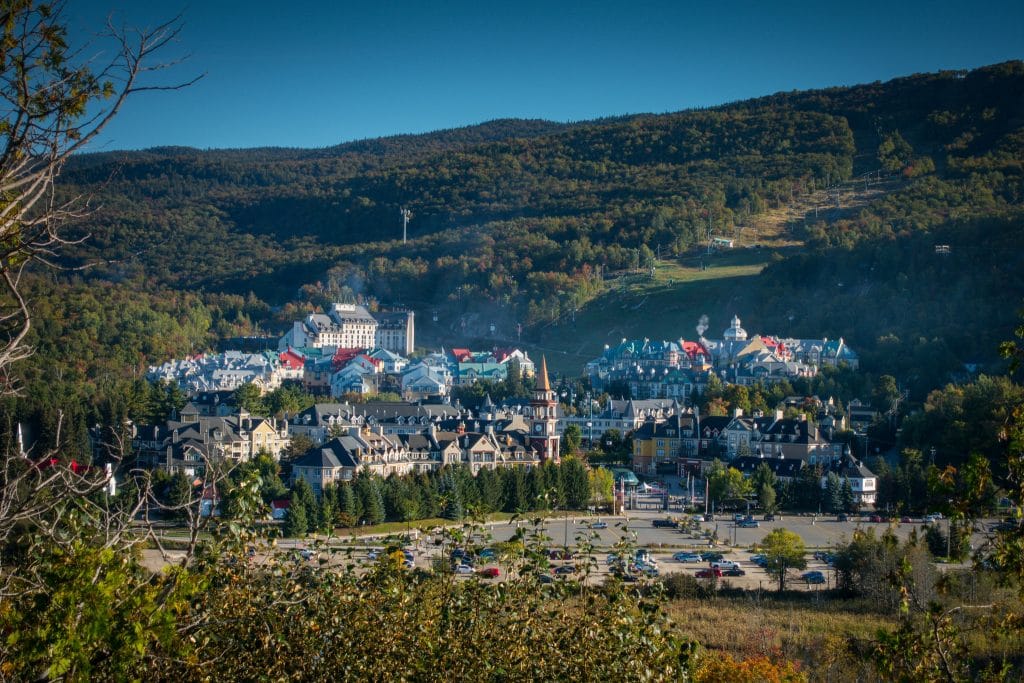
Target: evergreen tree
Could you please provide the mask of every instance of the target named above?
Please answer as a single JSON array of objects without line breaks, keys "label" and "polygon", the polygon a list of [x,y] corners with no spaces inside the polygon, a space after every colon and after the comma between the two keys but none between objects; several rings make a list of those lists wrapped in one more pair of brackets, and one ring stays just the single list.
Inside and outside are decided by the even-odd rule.
[{"label": "evergreen tree", "polygon": [[191,480],[183,472],[177,472],[172,478],[167,486],[166,503],[175,509],[172,514],[177,518],[183,518],[187,515],[184,506],[190,503],[194,495],[194,491]]},{"label": "evergreen tree", "polygon": [[416,476],[416,491],[419,501],[421,518],[430,518],[437,517],[440,513],[438,498],[437,480],[433,473],[421,473]]},{"label": "evergreen tree", "polygon": [[577,454],[582,440],[582,433],[578,424],[572,423],[567,426],[562,436],[561,443],[561,454],[564,456]]},{"label": "evergreen tree", "polygon": [[582,462],[576,458],[570,457],[563,461],[561,467],[561,479],[563,483],[565,508],[578,510],[585,509],[590,499],[590,485],[586,469]]},{"label": "evergreen tree", "polygon": [[565,485],[562,476],[562,468],[550,460],[544,463],[541,468],[544,470],[544,475],[548,488],[546,492],[548,496],[548,502],[549,506],[556,506],[561,509],[565,508],[566,495],[565,494]]},{"label": "evergreen tree", "polygon": [[339,515],[345,524],[355,524],[361,516],[359,508],[357,506],[357,500],[354,494],[352,485],[348,482],[340,482],[336,489],[337,504]]},{"label": "evergreen tree", "polygon": [[385,520],[384,503],[379,484],[376,477],[371,476],[368,471],[363,469],[356,478],[356,487],[362,508],[362,518],[368,524],[377,524]]},{"label": "evergreen tree", "polygon": [[286,514],[283,527],[283,532],[284,536],[294,538],[302,538],[307,534],[308,528],[308,522],[304,505],[293,498]]},{"label": "evergreen tree", "polygon": [[289,510],[295,509],[297,505],[303,507],[303,515],[307,523],[307,532],[315,532],[321,525],[321,521],[319,517],[320,510],[311,486],[305,480],[300,478],[295,483],[292,488],[292,495]]},{"label": "evergreen tree", "polygon": [[485,512],[494,512],[502,509],[502,486],[501,475],[495,470],[484,468],[478,474],[476,478],[477,488],[479,493],[478,498],[480,502],[481,509]]},{"label": "evergreen tree", "polygon": [[405,482],[398,475],[393,473],[386,479],[381,484],[386,519],[390,521],[401,521],[403,518],[403,512],[402,502],[408,495],[406,489]]},{"label": "evergreen tree", "polygon": [[796,506],[801,509],[815,511],[819,510],[822,504],[821,471],[819,466],[805,466],[801,471],[799,476],[793,484],[793,496]]},{"label": "evergreen tree", "polygon": [[317,518],[318,524],[318,530],[325,532],[332,532],[335,524],[337,510],[336,503],[336,499],[333,489],[329,493],[326,489],[321,496],[320,501]]},{"label": "evergreen tree", "polygon": [[548,485],[544,467],[531,467],[527,473],[526,478],[526,489],[527,501],[524,509],[529,510],[540,510],[548,508],[548,502],[547,498],[548,490]]},{"label": "evergreen tree", "polygon": [[758,491],[758,497],[761,507],[767,512],[774,512],[776,505],[776,491],[774,487],[766,483],[763,483]]},{"label": "evergreen tree", "polygon": [[826,483],[824,501],[823,501],[829,512],[836,513],[840,512],[843,508],[842,493],[842,482],[838,475],[833,472],[829,472],[826,477]]},{"label": "evergreen tree", "polygon": [[504,472],[504,512],[512,513],[529,510],[527,475],[524,467],[518,466]]},{"label": "evergreen tree", "polygon": [[464,512],[463,503],[460,490],[456,480],[456,475],[452,468],[447,468],[441,480],[440,492],[443,505],[442,516],[447,519],[456,520],[461,520],[464,516]]},{"label": "evergreen tree", "polygon": [[857,508],[856,498],[855,496],[849,479],[844,477],[842,482],[841,497],[842,510],[849,512],[855,512]]}]

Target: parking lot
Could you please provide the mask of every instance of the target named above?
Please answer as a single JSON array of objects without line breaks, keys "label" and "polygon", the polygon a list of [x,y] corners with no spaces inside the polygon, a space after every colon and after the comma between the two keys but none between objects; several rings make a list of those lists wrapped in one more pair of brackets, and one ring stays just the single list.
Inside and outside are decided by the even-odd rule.
[{"label": "parking lot", "polygon": [[[672,527],[655,527],[653,521],[666,518],[666,513],[654,510],[642,510],[615,517],[571,516],[547,518],[538,530],[525,521],[488,524],[481,532],[481,544],[506,541],[519,533],[540,531],[547,538],[545,544],[553,548],[567,547],[576,551],[581,541],[592,548],[591,561],[583,562],[578,556],[572,560],[551,560],[552,567],[590,565],[589,583],[599,583],[608,576],[607,554],[618,545],[649,549],[657,563],[660,575],[679,572],[694,574],[708,563],[680,563],[671,556],[680,551],[703,552],[713,550],[722,553],[725,560],[737,561],[746,574],[740,577],[723,577],[730,585],[752,589],[771,589],[776,581],[750,560],[754,546],[773,529],[786,528],[801,536],[809,550],[832,550],[848,542],[857,529],[873,530],[879,535],[890,529],[903,540],[916,528],[920,533],[923,523],[872,523],[858,517],[841,523],[834,517],[802,516],[778,516],[772,521],[759,520],[757,528],[745,528],[735,525],[731,517],[700,523],[698,529],[686,533]],[[334,540],[312,558],[302,558],[298,551],[313,546],[313,541],[281,540],[278,548],[295,552],[296,558],[322,567],[340,569],[349,564],[362,568],[377,559],[370,554],[371,548],[380,548],[380,538]],[[451,549],[434,543],[428,535],[409,547],[417,568],[434,569],[442,558],[442,552]],[[836,585],[834,571],[820,561],[811,559],[809,551],[807,570],[822,571],[827,581],[822,585],[808,585],[798,579],[800,572],[792,572],[790,588],[818,590]],[[146,563],[155,569],[166,564],[154,551],[145,551]],[[978,532],[973,539],[976,548],[985,541],[985,534]],[[476,563],[476,569],[497,566],[495,561]],[[268,558],[261,552],[252,561],[263,562]],[[594,522],[603,522],[604,528],[593,528]],[[506,570],[503,566],[499,580],[504,580]],[[945,533],[945,520],[937,522]],[[581,572],[567,577],[581,578]]]}]

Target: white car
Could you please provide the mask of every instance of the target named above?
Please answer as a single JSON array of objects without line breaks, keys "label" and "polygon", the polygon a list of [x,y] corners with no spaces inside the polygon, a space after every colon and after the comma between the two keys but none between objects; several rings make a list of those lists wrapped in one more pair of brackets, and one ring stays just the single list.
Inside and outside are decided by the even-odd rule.
[{"label": "white car", "polygon": [[729,569],[741,569],[739,563],[732,561],[723,560],[721,561],[716,561],[711,563],[711,567],[714,569],[728,570]]},{"label": "white car", "polygon": [[470,566],[465,564],[459,564],[452,569],[455,574],[467,575],[471,575],[474,573],[474,569]]}]

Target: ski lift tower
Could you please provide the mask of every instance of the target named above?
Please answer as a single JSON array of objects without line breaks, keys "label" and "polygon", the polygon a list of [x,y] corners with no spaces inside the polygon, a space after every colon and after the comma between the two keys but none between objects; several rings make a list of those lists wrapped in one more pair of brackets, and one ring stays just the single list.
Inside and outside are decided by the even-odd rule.
[{"label": "ski lift tower", "polygon": [[403,245],[407,240],[407,228],[408,222],[412,217],[412,212],[408,209],[404,207],[400,209],[400,214],[402,218],[403,224]]}]

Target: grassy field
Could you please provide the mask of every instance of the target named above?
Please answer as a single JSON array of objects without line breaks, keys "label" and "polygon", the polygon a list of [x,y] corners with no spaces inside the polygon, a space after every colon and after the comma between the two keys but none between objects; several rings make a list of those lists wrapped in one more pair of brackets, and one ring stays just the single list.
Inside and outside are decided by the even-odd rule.
[{"label": "grassy field", "polygon": [[764,655],[776,660],[782,658],[801,662],[803,671],[809,674],[812,681],[844,681],[873,680],[870,669],[850,655],[848,643],[872,638],[879,629],[894,625],[890,618],[866,611],[860,603],[823,601],[819,604],[760,600],[753,594],[747,597],[704,600],[675,600],[665,604],[665,609],[684,636],[695,640],[712,652],[726,652],[737,660]]},{"label": "grassy field", "polygon": [[653,278],[648,273],[626,276],[609,283],[609,290],[578,313],[575,320],[563,319],[542,329],[540,343],[526,346],[531,354],[546,355],[551,371],[577,376],[586,362],[600,355],[604,346],[618,344],[622,339],[645,338],[660,340],[696,339],[695,328],[701,316],[708,315],[710,326],[708,337],[717,337],[728,326],[733,314],[746,315],[741,302],[748,291],[756,285],[756,277],[772,259],[780,258],[787,250],[763,249],[736,249],[695,257],[658,261]]}]

